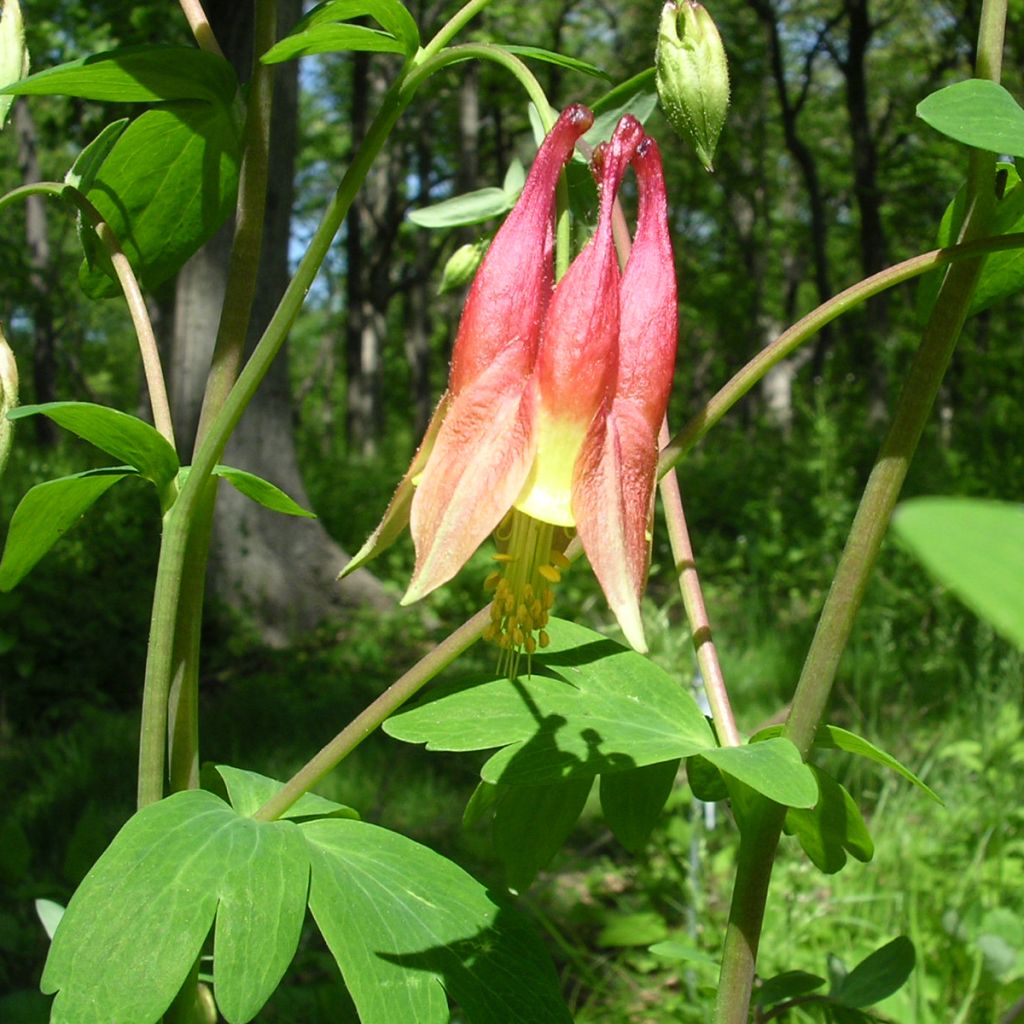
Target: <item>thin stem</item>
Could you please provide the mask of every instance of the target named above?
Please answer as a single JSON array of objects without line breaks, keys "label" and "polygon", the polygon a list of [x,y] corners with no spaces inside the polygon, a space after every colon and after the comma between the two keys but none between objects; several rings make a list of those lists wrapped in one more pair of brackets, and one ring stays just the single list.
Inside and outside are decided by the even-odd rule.
[{"label": "thin stem", "polygon": [[372,732],[423,686],[473,644],[480,637],[490,621],[490,606],[482,609],[453,632],[383,692],[312,758],[253,815],[256,820],[268,821],[277,818],[332,770]]},{"label": "thin stem", "polygon": [[883,291],[932,270],[987,253],[1024,247],[1024,232],[984,238],[918,255],[879,272],[851,286],[810,312],[763,349],[742,368],[699,410],[662,451],[659,467],[659,475],[680,463],[684,457],[768,371],[789,356],[823,327],[845,313]]},{"label": "thin stem", "polygon": [[[674,470],[670,470],[660,481],[660,491],[669,539],[680,589],[705,690],[719,740],[723,746],[739,746],[742,742],[735,720],[713,637],[700,583],[685,516],[678,480]],[[666,442],[669,436],[667,423],[662,423],[661,442]]]},{"label": "thin stem", "polygon": [[[892,422],[870,475],[798,682],[784,733],[806,757],[822,719],[837,670],[902,485],[960,333],[983,263],[979,258],[951,266],[943,282],[895,409]],[[759,797],[741,831],[737,873],[725,942],[714,1018],[715,1024],[745,1024],[747,1017],[771,872],[786,810]],[[995,203],[993,187],[995,155],[971,150],[963,237],[969,242],[984,233]],[[999,62],[987,49],[1002,43],[1002,33],[993,30],[993,20],[1005,23],[1006,0],[985,0],[982,11],[978,67],[998,70]]]},{"label": "thin stem", "polygon": [[242,361],[258,279],[263,237],[269,169],[270,132],[275,65],[263,64],[258,57],[273,45],[276,37],[276,4],[271,0],[260,0],[256,3],[253,36],[253,66],[248,98],[236,212],[235,229],[223,306],[197,430],[196,446],[201,441],[212,419],[221,408],[238,375]]},{"label": "thin stem", "polygon": [[218,43],[201,4],[200,0],[179,0],[180,7],[186,18],[198,46],[203,50],[221,57],[225,56]]},{"label": "thin stem", "polygon": [[425,61],[436,56],[461,30],[465,25],[488,6],[491,0],[471,0],[452,17],[435,35],[432,39],[422,50],[418,58]]}]

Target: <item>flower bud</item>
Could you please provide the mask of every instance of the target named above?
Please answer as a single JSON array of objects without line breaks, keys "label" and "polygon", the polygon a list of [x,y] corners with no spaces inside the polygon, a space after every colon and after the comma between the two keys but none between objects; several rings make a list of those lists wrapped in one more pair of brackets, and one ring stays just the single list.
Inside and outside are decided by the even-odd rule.
[{"label": "flower bud", "polygon": [[7,414],[18,405],[18,374],[13,352],[0,331],[0,475],[3,472],[12,443],[13,431],[13,423],[7,419]]},{"label": "flower bud", "polygon": [[[1,0],[2,13],[0,17],[0,85],[7,85],[27,76],[29,64],[28,52],[25,46],[23,20],[18,0]],[[14,95],[0,96],[0,129],[4,124],[14,100]]]},{"label": "flower bud", "polygon": [[690,139],[702,164],[709,172],[713,170],[712,159],[724,123],[729,101],[729,80],[726,54],[714,21],[703,6],[695,0],[670,0],[663,8],[659,29],[656,57],[657,87],[664,114],[677,132]]},{"label": "flower bud", "polygon": [[450,292],[469,284],[477,270],[487,250],[489,244],[489,240],[482,240],[477,242],[464,244],[457,249],[446,262],[438,289],[438,295]]}]

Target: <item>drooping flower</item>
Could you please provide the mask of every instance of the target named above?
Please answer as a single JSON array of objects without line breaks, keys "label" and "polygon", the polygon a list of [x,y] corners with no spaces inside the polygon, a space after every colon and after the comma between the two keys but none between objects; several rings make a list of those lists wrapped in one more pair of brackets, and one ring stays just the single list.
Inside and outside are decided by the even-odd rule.
[{"label": "drooping flower", "polygon": [[[408,520],[416,549],[416,565],[403,604],[416,600],[451,578],[490,532],[496,533],[498,569],[485,584],[494,594],[488,637],[505,650],[507,668],[514,674],[519,656],[547,643],[544,628],[554,599],[550,589],[568,563],[563,554],[575,528],[630,644],[645,650],[638,603],[648,563],[658,431],[667,401],[675,352],[676,295],[663,180],[657,148],[632,116],[623,117],[595,165],[601,193],[596,232],[552,291],[554,193],[558,174],[593,117],[584,107],[568,107],[542,145],[518,203],[494,239],[471,287],[456,339],[449,384],[425,438],[380,527],[344,571],[349,572],[391,542]],[[636,239],[624,273],[620,274],[612,232],[614,204],[622,177],[632,161],[641,196]]]}]

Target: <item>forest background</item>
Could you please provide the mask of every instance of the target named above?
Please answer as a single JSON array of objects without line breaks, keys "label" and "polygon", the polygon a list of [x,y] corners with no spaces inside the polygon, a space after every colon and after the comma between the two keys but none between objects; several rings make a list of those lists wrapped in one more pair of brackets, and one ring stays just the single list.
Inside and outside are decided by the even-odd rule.
[{"label": "forest background", "polygon": [[[203,755],[284,778],[354,711],[481,602],[484,557],[419,611],[396,609],[412,550],[405,542],[343,586],[333,577],[374,526],[441,392],[463,291],[438,292],[444,266],[457,247],[486,238],[497,225],[427,230],[409,216],[448,197],[504,182],[511,163],[533,158],[525,104],[499,71],[467,64],[409,108],[359,197],[286,349],[235,438],[231,462],[274,481],[318,512],[318,522],[282,520],[222,493],[217,533],[245,543],[217,546],[205,640]],[[663,141],[681,297],[681,347],[669,421],[678,424],[783,327],[849,283],[934,245],[939,221],[964,175],[960,152],[914,117],[916,103],[940,86],[971,74],[977,2],[719,0],[712,7],[730,57],[734,103],[710,176],[654,110],[646,127]],[[823,880],[795,855],[782,857],[766,927],[764,973],[796,967],[821,973],[831,953],[851,962],[900,932],[915,940],[919,968],[883,1011],[900,1021],[1007,1021],[1024,992],[1024,840],[1017,788],[1006,766],[1024,761],[1020,655],[928,579],[894,541],[887,544],[840,675],[831,720],[867,735],[905,761],[944,797],[940,807],[901,782],[841,761],[835,767],[870,819],[876,857]],[[0,1019],[45,1020],[45,1001],[34,993],[47,943],[31,905],[38,896],[64,901],[134,806],[137,714],[158,535],[142,486],[131,499],[101,504],[16,591],[0,595],[0,881]],[[916,290],[907,285],[844,317],[771,375],[679,468],[690,528],[740,727],[750,733],[784,708],[921,321]],[[714,969],[657,958],[647,947],[683,930],[713,959],[726,910],[734,830],[690,804],[682,790],[641,857],[629,856],[591,815],[526,897],[546,928],[578,1021],[677,1021]],[[73,223],[37,197],[2,212],[0,316],[22,368],[22,402],[72,398],[143,410],[131,328],[117,302],[88,303],[78,288]],[[904,492],[1024,499],[1021,349],[1024,307],[1018,300],[970,319]],[[266,314],[390,78],[386,55],[314,57],[282,68],[263,287]],[[320,791],[445,852],[485,880],[499,876],[486,837],[459,824],[478,766],[374,737]],[[622,80],[651,66],[659,5],[543,0],[527,5],[495,0],[474,32],[580,55]],[[182,444],[191,447],[200,394],[228,242],[222,232],[169,284],[151,296]],[[24,5],[34,69],[120,44],[190,40],[175,5],[39,1]],[[78,151],[117,111],[43,97],[18,102],[0,145],[0,186],[61,177]],[[39,417],[21,424],[0,494],[0,524],[32,483],[95,463],[95,454]],[[329,958],[310,936],[291,974],[259,1020],[336,1019],[339,982]],[[682,620],[663,531],[658,531],[645,613],[652,624]],[[575,618],[615,637],[615,624],[587,573],[573,572],[559,598]],[[593,100],[609,84],[560,66],[537,67],[554,104]],[[246,4],[206,3],[218,35],[244,67]],[[652,629],[652,657],[688,681],[695,668],[679,633]],[[1011,3],[1003,84],[1020,97],[1024,3]],[[410,4],[422,27],[440,25],[454,5]],[[281,21],[295,22],[300,4],[283,0]]]}]

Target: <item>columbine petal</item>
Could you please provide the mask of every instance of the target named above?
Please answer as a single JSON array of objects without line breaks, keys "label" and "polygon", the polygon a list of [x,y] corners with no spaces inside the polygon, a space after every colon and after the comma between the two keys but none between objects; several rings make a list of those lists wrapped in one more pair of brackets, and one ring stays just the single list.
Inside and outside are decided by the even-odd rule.
[{"label": "columbine petal", "polygon": [[571,503],[573,468],[592,420],[609,398],[616,380],[619,326],[619,272],[612,235],[612,215],[616,193],[623,174],[644,131],[636,119],[628,115],[621,120],[605,153],[601,171],[601,209],[595,234],[574,261],[554,291],[544,325],[537,361],[539,397],[537,458],[523,494],[517,500],[516,507],[534,518],[564,526],[574,525]]},{"label": "columbine petal", "polygon": [[406,473],[399,484],[380,523],[361,548],[342,569],[337,578],[343,578],[356,570],[390,546],[408,525],[415,488],[415,481],[426,465],[451,401],[450,393],[446,392],[437,406],[420,445]]},{"label": "columbine petal", "polygon": [[495,236],[470,288],[453,349],[450,389],[457,396],[500,356],[515,352],[521,374],[532,373],[542,321],[547,308],[553,283],[553,238],[552,227],[557,179],[565,162],[570,158],[577,139],[593,124],[593,113],[578,103],[567,107],[541,145],[516,205]]},{"label": "columbine petal", "polygon": [[573,492],[573,507],[577,522],[577,531],[592,568],[628,642],[639,652],[647,651],[639,605],[649,562],[654,485],[658,448],[645,419],[635,403],[615,401],[607,414],[595,419],[577,463]]},{"label": "columbine petal", "polygon": [[655,142],[647,137],[638,145],[634,161],[640,196],[637,233],[622,279],[618,369],[614,399],[592,423],[574,475],[573,507],[581,542],[609,603],[629,643],[640,651],[646,650],[639,603],[645,584],[649,559],[658,445],[657,436],[669,399],[677,341],[677,293],[660,156]]},{"label": "columbine petal", "polygon": [[416,551],[416,566],[403,604],[411,603],[452,578],[505,515],[521,489],[534,457],[535,441],[533,430],[535,395],[532,379],[509,373],[509,364],[516,362],[512,355],[496,361],[452,402],[412,501],[410,525]]}]

